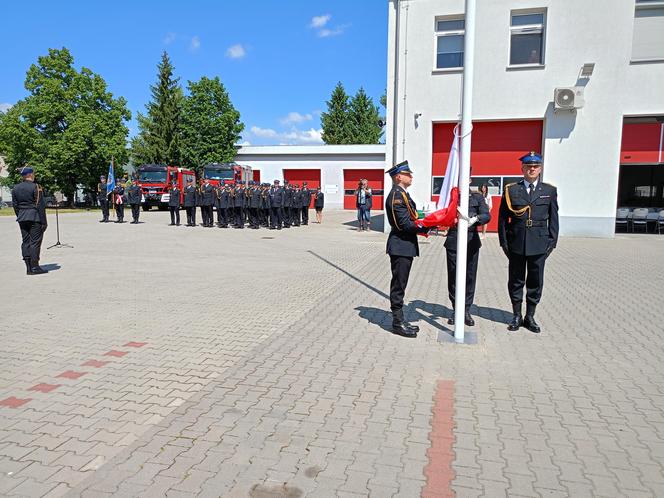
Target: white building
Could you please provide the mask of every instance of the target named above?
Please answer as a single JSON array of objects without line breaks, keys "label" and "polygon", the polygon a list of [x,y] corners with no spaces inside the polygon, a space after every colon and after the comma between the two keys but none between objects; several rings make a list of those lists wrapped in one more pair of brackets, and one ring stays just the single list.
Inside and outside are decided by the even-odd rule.
[{"label": "white building", "polygon": [[[472,150],[473,185],[489,182],[495,195],[501,194],[503,184],[520,175],[519,156],[531,150],[541,151],[544,157],[544,180],[558,186],[562,235],[612,237],[617,205],[664,207],[664,0],[477,0]],[[407,158],[415,172],[412,195],[419,204],[432,198],[444,173],[455,123],[460,117],[464,29],[464,0],[389,0],[388,81],[388,110],[386,162],[391,165]],[[575,110],[554,110],[554,88],[581,86],[586,105]],[[582,77],[583,64],[595,64],[591,76]],[[494,201],[494,216],[500,202]]]},{"label": "white building", "polygon": [[380,145],[332,145],[298,146],[281,145],[277,146],[242,146],[238,151],[235,160],[239,164],[251,166],[254,173],[254,180],[272,183],[275,179],[301,185],[305,180],[311,190],[319,186],[325,194],[325,207],[355,209],[355,201],[353,193],[360,178],[366,178],[374,192],[374,209],[382,209],[385,165],[385,145]]}]

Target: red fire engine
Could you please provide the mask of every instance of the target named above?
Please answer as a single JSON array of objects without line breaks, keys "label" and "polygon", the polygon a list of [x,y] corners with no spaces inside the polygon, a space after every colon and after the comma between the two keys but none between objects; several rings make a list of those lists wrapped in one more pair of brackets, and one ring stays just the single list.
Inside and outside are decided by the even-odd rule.
[{"label": "red fire engine", "polygon": [[218,186],[222,180],[227,184],[246,183],[253,179],[252,174],[252,167],[241,165],[234,163],[214,163],[204,166],[203,173],[203,178],[208,179],[210,183],[215,186]]},{"label": "red fire engine", "polygon": [[174,166],[154,165],[143,165],[138,168],[139,182],[143,195],[142,200],[143,210],[148,210],[155,205],[160,209],[167,209],[170,196],[171,183],[176,180],[181,193],[180,203],[183,204],[183,194],[184,188],[188,179],[195,181],[195,171]]}]

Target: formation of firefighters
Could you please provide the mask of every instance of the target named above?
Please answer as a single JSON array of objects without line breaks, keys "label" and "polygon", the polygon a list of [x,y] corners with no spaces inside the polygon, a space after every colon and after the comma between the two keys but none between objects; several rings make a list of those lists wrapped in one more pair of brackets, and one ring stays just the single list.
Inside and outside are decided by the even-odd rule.
[{"label": "formation of firefighters", "polygon": [[[227,182],[222,180],[215,185],[207,178],[201,179],[197,187],[192,178],[188,178],[183,189],[177,180],[172,181],[168,194],[168,206],[170,213],[172,226],[180,226],[180,210],[183,206],[186,211],[186,226],[196,226],[196,210],[200,209],[203,227],[215,227],[214,212],[216,208],[216,225],[221,228],[231,227],[241,229],[246,225],[253,230],[262,227],[278,230],[309,224],[309,209],[313,198],[318,223],[324,204],[324,196],[320,189],[310,190],[305,181],[302,186],[285,181],[283,187],[277,179],[273,184],[250,181],[246,182]],[[109,222],[110,206],[114,207],[116,214],[116,223],[123,223],[125,205],[131,205],[132,223],[139,223],[141,207],[144,197],[141,185],[136,182],[127,187],[125,181],[117,178],[114,190],[107,194],[106,178],[102,176],[98,188],[98,200],[102,210],[102,222]]]}]

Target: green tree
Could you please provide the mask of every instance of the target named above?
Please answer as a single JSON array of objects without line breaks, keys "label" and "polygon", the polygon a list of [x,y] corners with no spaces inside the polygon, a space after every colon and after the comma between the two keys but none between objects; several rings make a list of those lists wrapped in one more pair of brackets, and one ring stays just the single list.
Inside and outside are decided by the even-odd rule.
[{"label": "green tree", "polygon": [[351,128],[349,120],[349,98],[342,83],[338,82],[331,95],[330,100],[326,102],[328,111],[321,114],[322,138],[326,144],[344,144],[351,143]]},{"label": "green tree", "polygon": [[15,104],[4,114],[0,113],[0,154],[5,157],[13,182],[19,181],[17,169],[28,164],[35,169],[38,181],[48,189],[62,191],[72,203],[77,187],[81,184],[91,190],[95,188],[99,175],[105,173],[111,158],[115,157],[116,162],[122,164],[128,160],[126,144],[128,132],[126,124],[131,115],[123,98],[114,98],[102,77],[85,67],[78,71],[74,68],[74,59],[68,49],[49,49],[48,55],[39,57],[37,64],[32,64],[26,74],[25,87],[29,95]]},{"label": "green tree", "polygon": [[132,160],[137,165],[149,163],[179,165],[181,161],[181,116],[184,96],[179,83],[179,78],[173,78],[174,68],[165,50],[158,66],[158,82],[151,87],[152,100],[146,106],[147,115],[139,113],[137,117],[139,132],[132,140]]},{"label": "green tree", "polygon": [[182,152],[183,164],[200,172],[201,167],[212,162],[231,162],[236,154],[235,144],[239,141],[241,133],[244,129],[244,125],[240,120],[240,114],[234,107],[224,86],[218,77],[212,78],[202,77],[198,82],[188,81],[188,88],[189,94],[184,100],[182,119]]},{"label": "green tree", "polygon": [[351,100],[349,107],[349,119],[351,134],[349,143],[358,144],[379,144],[382,136],[381,118],[378,107],[374,103],[372,98],[368,96],[362,86]]}]

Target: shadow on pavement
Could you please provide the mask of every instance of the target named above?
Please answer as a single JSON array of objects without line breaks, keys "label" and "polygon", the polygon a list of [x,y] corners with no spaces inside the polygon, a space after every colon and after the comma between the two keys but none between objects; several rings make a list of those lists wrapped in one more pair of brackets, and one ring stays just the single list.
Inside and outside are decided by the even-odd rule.
[{"label": "shadow on pavement", "polygon": [[[383,232],[384,228],[384,219],[383,212],[380,210],[380,214],[372,215],[370,219],[371,226],[370,227],[370,231]],[[343,225],[356,229],[359,228],[359,221],[356,219],[343,223]]]},{"label": "shadow on pavement", "polygon": [[40,265],[42,268],[50,272],[52,271],[56,271],[62,268],[61,267],[59,264],[55,263],[50,263],[52,264],[44,264]]}]

